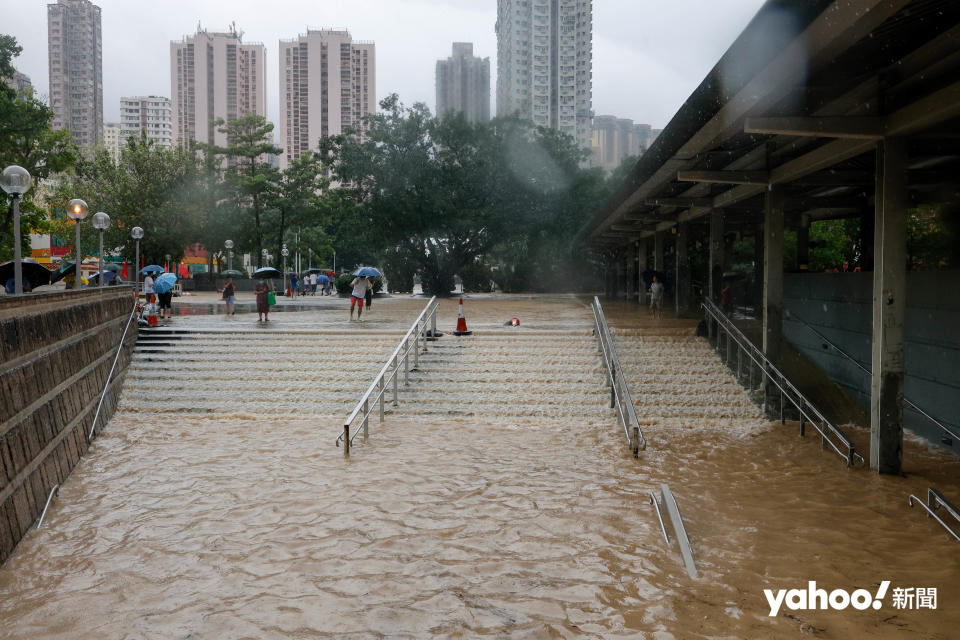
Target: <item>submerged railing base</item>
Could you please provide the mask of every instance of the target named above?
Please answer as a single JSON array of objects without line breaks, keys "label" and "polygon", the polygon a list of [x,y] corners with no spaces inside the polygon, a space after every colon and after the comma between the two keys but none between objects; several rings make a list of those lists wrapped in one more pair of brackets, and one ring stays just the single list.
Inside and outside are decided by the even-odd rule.
[{"label": "submerged railing base", "polygon": [[936,513],[937,509],[942,507],[955,519],[960,523],[960,509],[958,509],[937,489],[930,487],[927,493],[927,502],[926,504],[918,497],[912,494],[908,497],[908,506],[913,507],[915,502],[921,506],[927,513],[928,517],[931,517],[938,521],[956,541],[960,542],[960,535],[946,522]]},{"label": "submerged railing base", "polygon": [[686,571],[691,579],[698,579],[698,574],[692,552],[692,548],[676,501],[668,485],[664,483],[661,487],[661,499],[659,503],[654,493],[649,494],[651,504],[653,505],[659,522],[661,531],[668,547],[671,543],[664,524],[661,508],[665,509],[670,520],[675,537],[678,542]]},{"label": "submerged railing base", "polygon": [[[353,441],[361,432],[366,439],[369,434],[369,418],[372,412],[370,403],[379,404],[379,417],[381,424],[385,417],[386,394],[388,387],[392,386],[392,406],[399,406],[399,379],[402,367],[404,386],[409,385],[409,371],[419,369],[420,352],[427,352],[428,334],[437,338],[436,319],[438,304],[435,295],[429,301],[400,342],[386,363],[343,424],[343,428],[335,443],[339,447],[340,443],[344,442],[344,456],[348,455]],[[351,424],[359,418],[362,429],[356,429],[351,436]]]},{"label": "submerged railing base", "polygon": [[616,409],[623,428],[625,437],[634,457],[639,457],[639,452],[646,449],[647,444],[639,425],[629,388],[613,343],[613,339],[598,297],[594,297],[591,307],[594,317],[596,334],[606,370],[607,382],[610,388],[610,407]]}]

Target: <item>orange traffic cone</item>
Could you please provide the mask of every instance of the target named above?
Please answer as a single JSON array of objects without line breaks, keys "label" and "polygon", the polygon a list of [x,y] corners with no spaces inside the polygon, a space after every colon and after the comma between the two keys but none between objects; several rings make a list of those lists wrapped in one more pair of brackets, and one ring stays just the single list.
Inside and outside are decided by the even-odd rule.
[{"label": "orange traffic cone", "polygon": [[464,315],[462,296],[459,300],[459,311],[456,330],[452,333],[457,336],[470,335],[473,333],[468,330]]}]

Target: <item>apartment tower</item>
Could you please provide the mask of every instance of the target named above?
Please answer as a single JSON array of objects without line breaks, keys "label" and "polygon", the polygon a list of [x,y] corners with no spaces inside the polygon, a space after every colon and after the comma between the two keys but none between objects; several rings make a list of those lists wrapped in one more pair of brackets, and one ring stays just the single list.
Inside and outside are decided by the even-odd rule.
[{"label": "apartment tower", "polygon": [[436,64],[436,115],[442,117],[452,113],[462,112],[468,122],[485,122],[490,120],[490,59],[473,57],[473,43],[453,43],[452,56],[444,60],[438,60]]},{"label": "apartment tower", "polygon": [[91,149],[101,141],[103,136],[103,103],[101,9],[87,0],[59,0],[54,4],[47,4],[48,22],[48,56],[50,91],[49,100],[54,113],[53,128],[58,129],[67,129],[81,148]]},{"label": "apartment tower", "polygon": [[280,157],[280,168],[284,169],[304,151],[317,149],[319,141],[322,137],[340,134],[351,128],[359,129],[363,116],[376,112],[376,73],[375,46],[374,42],[354,41],[347,30],[309,30],[296,39],[279,41],[280,98],[279,103],[279,144],[284,150]]},{"label": "apartment tower", "polygon": [[185,36],[181,42],[171,42],[171,103],[172,139],[175,144],[187,146],[193,141],[227,146],[226,136],[218,131],[213,123],[218,117],[228,122],[250,113],[266,116],[266,81],[265,48],[261,43],[242,43],[242,32],[233,27],[227,32],[210,32],[199,28],[195,35]]},{"label": "apartment tower", "polygon": [[122,97],[120,105],[121,124],[121,134],[123,141],[130,136],[139,137],[144,133],[148,140],[154,141],[157,145],[167,148],[172,146],[173,140],[171,99],[165,97],[155,96],[137,96],[133,97]]},{"label": "apartment tower", "polygon": [[609,115],[600,115],[593,118],[591,148],[591,166],[600,167],[610,172],[616,169],[627,156],[640,156],[648,149],[654,138],[651,126],[647,124],[636,124],[630,119],[617,118]]},{"label": "apartment tower", "polygon": [[498,14],[496,27],[498,46],[497,115],[517,114],[541,126],[550,127],[573,136],[582,148],[590,148],[592,108],[592,0],[498,0]]}]

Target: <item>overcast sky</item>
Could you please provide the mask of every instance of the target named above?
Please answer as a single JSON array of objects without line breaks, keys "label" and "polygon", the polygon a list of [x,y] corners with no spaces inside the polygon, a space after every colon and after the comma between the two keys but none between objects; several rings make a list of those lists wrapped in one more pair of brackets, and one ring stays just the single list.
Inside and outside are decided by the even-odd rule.
[{"label": "overcast sky", "polygon": [[[436,59],[449,57],[452,42],[474,42],[474,54],[491,59],[491,102],[495,110],[496,54],[496,0],[230,0],[93,0],[102,10],[104,93],[104,116],[106,121],[118,121],[120,96],[147,95],[170,96],[169,43],[195,31],[198,22],[211,31],[222,31],[234,20],[248,42],[262,42],[267,48],[268,117],[275,122],[278,109],[278,39],[292,39],[309,28],[347,28],[355,39],[376,42],[378,99],[395,91],[407,105],[420,100],[435,109],[434,71]],[[764,0],[593,0],[593,108],[596,115],[609,114],[662,128],[755,14]],[[5,12],[0,32],[14,35],[25,50],[14,62],[17,69],[29,75],[37,92],[45,98],[49,92],[47,52],[47,0],[1,0],[15,4],[18,10]]]}]

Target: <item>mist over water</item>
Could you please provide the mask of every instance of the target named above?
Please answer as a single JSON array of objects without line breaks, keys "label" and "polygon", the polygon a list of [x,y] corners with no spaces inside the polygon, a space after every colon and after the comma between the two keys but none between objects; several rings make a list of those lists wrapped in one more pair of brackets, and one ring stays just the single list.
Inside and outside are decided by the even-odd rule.
[{"label": "mist over water", "polygon": [[[947,637],[960,621],[954,602],[960,589],[957,547],[918,511],[906,509],[906,496],[932,484],[959,496],[957,460],[909,440],[906,478],[880,478],[867,471],[850,469],[796,429],[768,423],[689,321],[651,321],[635,307],[605,304],[649,447],[633,460],[611,408],[587,302],[573,297],[503,297],[465,300],[472,336],[433,342],[382,425],[374,412],[368,442],[358,438],[349,459],[333,444],[346,416],[426,301],[402,299],[378,301],[364,323],[347,323],[345,307],[281,314],[268,327],[211,316],[179,317],[173,325],[202,329],[160,352],[139,351],[127,375],[120,409],[65,485],[40,531],[31,532],[0,572],[3,638],[530,637],[666,638],[794,637],[804,630],[818,637]],[[811,578],[830,588],[874,588],[884,578],[899,586],[940,586],[942,605],[938,611],[883,611],[793,612],[770,619],[762,589],[803,587]],[[702,579],[688,580],[675,544],[667,549],[646,495],[668,481],[686,520]],[[450,330],[456,318],[456,300],[441,302],[440,329]],[[520,328],[502,326],[512,315],[522,318]]]}]

